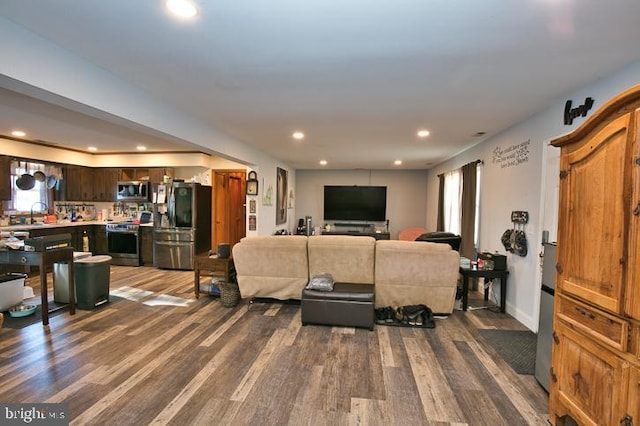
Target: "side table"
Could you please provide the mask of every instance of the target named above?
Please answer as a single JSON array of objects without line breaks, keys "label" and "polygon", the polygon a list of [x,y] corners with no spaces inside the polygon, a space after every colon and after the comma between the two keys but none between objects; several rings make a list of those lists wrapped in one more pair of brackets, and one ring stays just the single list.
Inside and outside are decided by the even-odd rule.
[{"label": "side table", "polygon": [[[463,311],[467,311],[468,303],[469,277],[476,279],[481,277],[487,279],[487,278],[491,279],[496,278],[500,279],[500,312],[505,313],[507,279],[508,275],[508,270],[479,270],[476,268],[460,268],[459,271],[463,278],[463,284],[462,307]],[[484,300],[488,300],[488,287],[484,292]]]},{"label": "side table", "polygon": [[194,264],[194,289],[195,297],[199,299],[200,289],[200,278],[202,274],[202,271],[209,273],[213,276],[218,276],[224,279],[225,282],[232,282],[235,278],[235,268],[232,258],[224,258],[210,257],[207,255],[199,255],[201,256],[196,256]]},{"label": "side table", "polygon": [[42,319],[43,326],[49,325],[49,313],[47,277],[47,268],[52,268],[53,263],[67,263],[69,266],[68,288],[69,300],[69,311],[70,315],[74,315],[76,310],[75,295],[75,286],[74,267],[73,248],[69,247],[41,252],[32,252],[17,250],[0,250],[0,264],[18,265],[35,266],[39,266]]}]

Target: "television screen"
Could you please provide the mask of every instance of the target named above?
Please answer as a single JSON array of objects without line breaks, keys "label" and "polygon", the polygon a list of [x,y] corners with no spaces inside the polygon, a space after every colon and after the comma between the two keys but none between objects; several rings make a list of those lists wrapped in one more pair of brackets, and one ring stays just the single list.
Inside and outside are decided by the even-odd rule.
[{"label": "television screen", "polygon": [[382,221],[386,220],[386,196],[387,188],[379,186],[324,186],[324,220],[374,221]]}]

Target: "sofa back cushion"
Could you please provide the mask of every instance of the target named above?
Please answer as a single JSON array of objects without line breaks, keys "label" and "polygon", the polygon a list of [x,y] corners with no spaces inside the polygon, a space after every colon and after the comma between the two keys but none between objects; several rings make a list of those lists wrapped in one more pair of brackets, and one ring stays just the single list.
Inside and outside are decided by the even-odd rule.
[{"label": "sofa back cushion", "polygon": [[243,298],[260,297],[269,297],[283,300],[290,299],[300,299],[302,290],[308,282],[309,276],[307,249],[307,236],[283,235],[281,236],[255,236],[245,237],[233,247],[233,256],[240,292]]},{"label": "sofa back cushion", "polygon": [[308,240],[309,272],[310,277],[324,273],[330,273],[336,282],[374,284],[375,238],[366,236],[353,236],[325,235],[323,236],[310,236]]}]

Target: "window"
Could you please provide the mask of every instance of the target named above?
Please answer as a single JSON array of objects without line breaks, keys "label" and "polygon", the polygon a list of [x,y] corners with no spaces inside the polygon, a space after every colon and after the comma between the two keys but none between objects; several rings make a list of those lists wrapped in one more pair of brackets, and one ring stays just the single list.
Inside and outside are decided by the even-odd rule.
[{"label": "window", "polygon": [[[456,169],[444,174],[444,231],[460,235],[462,226],[462,198],[463,182],[462,169]],[[474,246],[477,251],[479,239],[479,230],[481,171],[482,167],[476,167],[476,174],[475,209]]]},{"label": "window", "polygon": [[11,163],[11,174],[12,198],[9,207],[10,210],[15,210],[21,212],[29,212],[33,209],[34,212],[45,212],[48,208],[48,191],[46,186],[46,182],[41,182],[36,180],[35,185],[31,190],[22,190],[17,187],[16,182],[17,178],[24,174],[33,175],[34,171],[46,169],[44,164],[16,161],[11,162]]},{"label": "window", "polygon": [[444,194],[444,230],[460,236],[461,230],[461,216],[462,178],[461,168],[445,173]]}]

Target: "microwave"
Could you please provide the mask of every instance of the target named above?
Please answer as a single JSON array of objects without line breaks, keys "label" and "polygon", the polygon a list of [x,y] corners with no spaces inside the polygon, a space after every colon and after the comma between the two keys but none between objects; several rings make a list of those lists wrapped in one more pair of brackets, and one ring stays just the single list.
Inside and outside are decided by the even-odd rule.
[{"label": "microwave", "polygon": [[150,188],[149,181],[119,181],[117,184],[117,200],[122,201],[141,201],[148,202],[150,194]]}]

